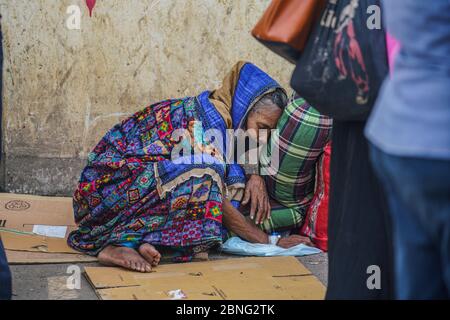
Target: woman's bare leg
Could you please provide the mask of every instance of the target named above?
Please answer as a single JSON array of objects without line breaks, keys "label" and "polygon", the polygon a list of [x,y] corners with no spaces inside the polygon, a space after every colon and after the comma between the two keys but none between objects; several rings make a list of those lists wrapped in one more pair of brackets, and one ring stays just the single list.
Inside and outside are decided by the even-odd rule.
[{"label": "woman's bare leg", "polygon": [[141,272],[151,272],[152,268],[151,264],[146,261],[137,251],[131,248],[124,247],[120,247],[109,245],[102,250],[98,255],[98,259],[100,263],[108,266],[119,266],[131,270]]},{"label": "woman's bare leg", "polygon": [[193,261],[208,261],[209,259],[209,254],[206,250],[205,252],[201,252],[196,254],[194,254]]}]

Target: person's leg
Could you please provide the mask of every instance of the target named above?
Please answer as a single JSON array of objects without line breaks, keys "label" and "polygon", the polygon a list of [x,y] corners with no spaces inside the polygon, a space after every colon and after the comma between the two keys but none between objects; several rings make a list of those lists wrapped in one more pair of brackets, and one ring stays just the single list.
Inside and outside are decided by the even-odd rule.
[{"label": "person's leg", "polygon": [[[444,298],[448,297],[443,275],[443,268],[448,268],[442,260],[441,255],[442,248],[448,248],[448,236],[446,245],[439,234],[439,229],[447,230],[447,235],[450,227],[448,223],[449,219],[448,191],[446,195],[444,183],[447,183],[447,192],[450,176],[446,179],[441,175],[445,173],[433,170],[433,161],[402,158],[387,155],[373,146],[372,151],[372,162],[384,186],[389,201],[393,223],[397,299],[423,299]],[[439,184],[439,180],[447,181]],[[447,219],[447,226],[443,220]]]},{"label": "person's leg", "polygon": [[[343,122],[335,121],[333,131],[333,148],[330,171],[331,178],[328,223],[328,261],[329,265],[328,276],[327,299],[363,299],[367,300],[384,299],[392,299],[394,295],[393,266],[391,231],[391,224],[387,202],[380,184],[373,171],[369,159],[368,144],[363,134],[364,122]],[[367,285],[367,280],[371,275],[370,266],[378,266],[381,271],[380,287],[373,288]]]},{"label": "person's leg", "polygon": [[415,181],[419,187],[417,193],[412,194],[413,199],[417,199],[421,221],[426,226],[435,247],[439,253],[441,271],[438,278],[442,280],[443,292],[441,298],[450,299],[450,161],[440,160],[414,159],[404,160],[410,164],[406,169],[417,177]]},{"label": "person's leg", "polygon": [[6,256],[1,239],[0,240],[0,300],[7,300],[11,299],[12,290],[11,277],[11,276]]},{"label": "person's leg", "polygon": [[[450,299],[450,198],[447,194],[447,197],[444,199],[446,208],[444,208],[446,213],[446,217],[442,217],[447,220],[444,223],[442,231],[441,243],[440,247],[442,268],[443,272],[443,276],[446,284],[447,294],[447,299]],[[447,180],[448,182],[450,180],[448,177]]]}]

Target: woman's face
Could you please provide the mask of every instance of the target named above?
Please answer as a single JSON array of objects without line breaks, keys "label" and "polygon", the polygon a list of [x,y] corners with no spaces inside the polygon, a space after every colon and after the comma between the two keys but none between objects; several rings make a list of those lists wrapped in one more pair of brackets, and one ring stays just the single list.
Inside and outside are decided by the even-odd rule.
[{"label": "woman's face", "polygon": [[264,105],[257,110],[249,113],[247,120],[246,130],[248,130],[250,137],[254,139],[254,140],[258,140],[258,132],[260,129],[264,129],[268,130],[275,129],[278,121],[282,114],[282,110],[275,105]]}]

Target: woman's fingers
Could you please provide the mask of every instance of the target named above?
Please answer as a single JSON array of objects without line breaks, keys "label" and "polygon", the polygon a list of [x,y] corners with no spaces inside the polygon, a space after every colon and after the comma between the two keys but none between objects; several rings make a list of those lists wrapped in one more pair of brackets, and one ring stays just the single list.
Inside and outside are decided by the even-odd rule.
[{"label": "woman's fingers", "polygon": [[242,204],[245,205],[247,204],[250,198],[250,193],[249,189],[245,189],[245,192],[244,197],[242,201]]},{"label": "woman's fingers", "polygon": [[266,196],[262,196],[260,202],[260,206],[262,213],[260,217],[259,223],[261,224],[265,222],[264,221],[270,218],[270,204]]},{"label": "woman's fingers", "polygon": [[267,211],[266,218],[268,221],[270,218],[272,208],[270,206],[270,201],[267,197],[266,199],[266,204],[265,202],[266,208],[266,213]]},{"label": "woman's fingers", "polygon": [[264,207],[263,199],[260,197],[258,200],[258,208],[256,222],[257,224],[261,224],[264,219],[265,212]]},{"label": "woman's fingers", "polygon": [[[255,217],[256,209],[257,211],[258,202],[257,198],[255,196],[251,196],[251,203],[250,214],[250,218],[253,220]],[[257,221],[256,219],[255,222]]]}]

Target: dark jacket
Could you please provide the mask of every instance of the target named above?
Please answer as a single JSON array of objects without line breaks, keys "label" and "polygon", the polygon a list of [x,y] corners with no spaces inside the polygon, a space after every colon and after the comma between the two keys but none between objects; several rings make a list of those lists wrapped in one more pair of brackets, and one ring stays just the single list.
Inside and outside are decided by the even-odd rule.
[{"label": "dark jacket", "polygon": [[6,257],[6,256],[3,245],[0,238],[0,300],[7,300],[11,299],[12,290],[11,275]]}]

